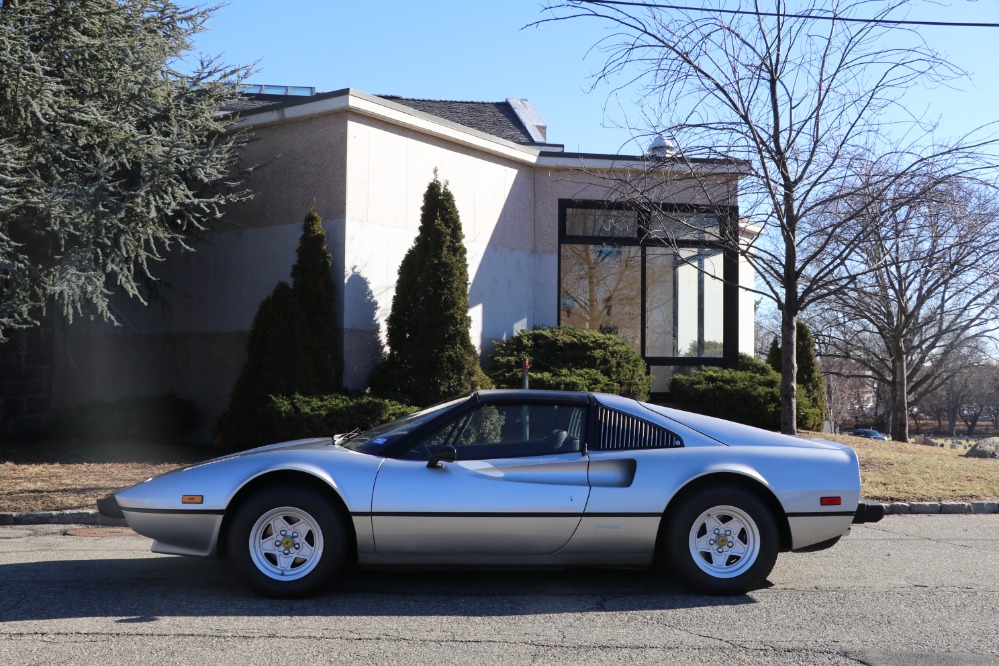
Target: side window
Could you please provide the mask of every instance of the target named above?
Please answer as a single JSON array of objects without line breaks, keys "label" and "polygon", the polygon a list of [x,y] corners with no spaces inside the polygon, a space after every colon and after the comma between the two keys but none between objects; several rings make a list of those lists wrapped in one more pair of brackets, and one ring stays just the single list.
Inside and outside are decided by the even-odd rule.
[{"label": "side window", "polygon": [[548,455],[581,450],[580,441],[583,428],[585,408],[580,406],[516,404],[482,405],[444,425],[418,442],[405,457],[416,460],[425,460],[438,449],[445,446],[454,446],[457,452],[457,460],[472,460]]}]

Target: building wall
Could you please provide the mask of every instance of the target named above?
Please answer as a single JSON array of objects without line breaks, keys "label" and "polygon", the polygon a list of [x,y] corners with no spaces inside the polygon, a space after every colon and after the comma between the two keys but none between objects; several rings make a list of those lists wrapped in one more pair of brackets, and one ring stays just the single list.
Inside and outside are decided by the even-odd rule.
[{"label": "building wall", "polygon": [[462,222],[469,265],[469,292],[472,342],[483,352],[489,351],[493,340],[505,338],[534,323],[535,298],[537,294],[533,166],[433,137],[354,112],[349,116],[346,218],[343,227],[345,356],[347,360],[345,383],[349,388],[362,388],[380,353],[376,340],[385,340],[385,322],[391,309],[398,267],[418,232],[423,196],[436,170],[439,180],[446,182],[454,196]]},{"label": "building wall", "polygon": [[205,440],[217,416],[227,407],[229,395],[244,361],[247,336],[259,303],[283,280],[289,281],[303,219],[314,200],[330,239],[343,224],[345,201],[346,117],[342,114],[332,114],[261,128],[244,149],[243,164],[256,166],[248,181],[256,196],[248,202],[229,206],[223,223],[195,243],[195,252],[173,252],[152,270],[165,281],[160,300],[144,306],[137,301],[118,297],[114,305],[123,327],[79,321],[65,326],[57,339],[53,397],[54,407],[64,407],[78,402],[173,391],[197,403]]},{"label": "building wall", "polygon": [[[337,301],[344,328],[345,386],[361,389],[381,354],[399,265],[418,230],[423,195],[435,171],[453,192],[465,232],[469,266],[472,339],[484,355],[496,340],[509,338],[522,328],[558,322],[558,199],[615,199],[602,175],[583,168],[546,167],[506,157],[351,110],[340,111],[258,127],[245,150],[245,163],[260,165],[250,176],[256,198],[227,209],[225,223],[198,243],[196,253],[172,253],[156,272],[169,283],[162,301],[145,306],[123,300],[116,304],[125,328],[77,321],[57,337],[53,401],[57,407],[81,401],[174,391],[197,402],[206,439],[214,421],[224,409],[245,357],[246,338],[258,305],[280,280],[289,280],[302,220],[313,201],[323,218],[339,290]],[[689,183],[670,183],[659,195],[678,201],[730,200],[735,186],[726,180],[708,192]],[[752,298],[748,298],[748,324],[740,331],[741,347],[752,350]]]}]

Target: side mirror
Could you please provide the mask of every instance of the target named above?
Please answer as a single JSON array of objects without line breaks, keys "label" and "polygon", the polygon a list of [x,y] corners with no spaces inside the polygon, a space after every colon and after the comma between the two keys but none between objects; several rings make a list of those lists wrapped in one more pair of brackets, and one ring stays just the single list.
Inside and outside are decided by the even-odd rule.
[{"label": "side mirror", "polygon": [[443,462],[454,462],[457,457],[457,452],[455,447],[451,445],[447,445],[442,447],[432,454],[427,465],[428,468],[443,468]]}]

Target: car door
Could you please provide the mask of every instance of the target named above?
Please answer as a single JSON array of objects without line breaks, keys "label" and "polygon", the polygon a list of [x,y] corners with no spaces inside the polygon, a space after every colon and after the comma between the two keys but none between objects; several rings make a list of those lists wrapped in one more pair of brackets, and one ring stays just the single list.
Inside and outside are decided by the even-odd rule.
[{"label": "car door", "polygon": [[[580,443],[585,421],[586,405],[520,402],[476,405],[420,439],[401,457],[387,459],[380,468],[373,491],[372,522],[376,552],[384,554],[547,554],[557,551],[569,541],[578,525],[588,499],[587,460]],[[455,460],[427,465],[433,455],[450,451]]]}]

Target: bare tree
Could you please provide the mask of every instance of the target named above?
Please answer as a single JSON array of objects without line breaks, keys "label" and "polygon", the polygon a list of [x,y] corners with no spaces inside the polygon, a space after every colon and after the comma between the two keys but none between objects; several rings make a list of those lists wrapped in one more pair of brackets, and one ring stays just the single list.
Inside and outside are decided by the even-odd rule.
[{"label": "bare tree", "polygon": [[966,405],[975,389],[975,384],[973,368],[965,367],[949,375],[941,387],[941,395],[947,421],[947,434],[951,437],[957,437],[957,424]]},{"label": "bare tree", "polygon": [[985,378],[985,366],[979,366],[972,369],[970,373],[968,390],[959,411],[959,415],[966,428],[968,437],[974,437],[976,429],[982,416],[985,411],[988,397],[984,389],[983,382]]},{"label": "bare tree", "polygon": [[[954,373],[965,369],[978,353],[969,356],[969,350],[980,350],[983,339],[999,329],[999,209],[992,189],[956,176],[927,189],[924,183],[898,182],[890,191],[867,195],[855,190],[840,205],[849,209],[851,203],[866,210],[863,232],[869,241],[840,267],[844,277],[854,277],[852,288],[835,293],[822,306],[824,323],[819,333],[828,356],[853,361],[889,391],[890,431],[894,439],[907,442],[910,401],[918,401]],[[911,188],[921,193],[918,199],[911,195]]]},{"label": "bare tree", "polygon": [[994,360],[984,367],[984,379],[983,383],[984,403],[984,410],[986,416],[990,422],[993,434],[999,434],[999,362]]},{"label": "bare tree", "polygon": [[[644,172],[619,176],[620,197],[647,203],[658,226],[649,233],[669,244],[694,233],[724,243],[754,267],[759,281],[758,292],[774,301],[781,312],[782,364],[782,431],[796,432],[795,335],[798,316],[805,308],[849,287],[856,277],[839,269],[869,241],[870,228],[856,224],[868,212],[863,208],[835,218],[827,214],[858,185],[855,174],[877,154],[877,161],[893,168],[873,170],[880,178],[861,185],[875,194],[890,191],[897,181],[920,173],[929,184],[939,172],[960,173],[983,166],[973,160],[987,142],[970,139],[939,147],[925,139],[931,128],[905,109],[903,93],[916,86],[945,85],[962,75],[913,32],[890,23],[906,10],[907,1],[815,0],[795,5],[793,14],[778,0],[764,8],[760,1],[721,2],[714,8],[689,9],[602,0],[566,0],[549,4],[550,21],[594,19],[610,25],[612,33],[596,46],[607,58],[596,79],[619,87],[638,86],[645,126],[660,138]],[[733,224],[704,225],[701,217],[654,216],[657,202],[680,193],[679,187],[689,188],[684,198],[709,204],[734,203],[737,190],[741,216],[764,230],[755,241],[745,242]],[[848,238],[838,232],[846,225],[857,231]]]},{"label": "bare tree", "polygon": [[835,432],[854,428],[867,418],[866,409],[871,402],[874,393],[872,380],[864,373],[863,368],[848,360],[820,355],[823,377],[826,386],[828,419],[832,424]]}]

